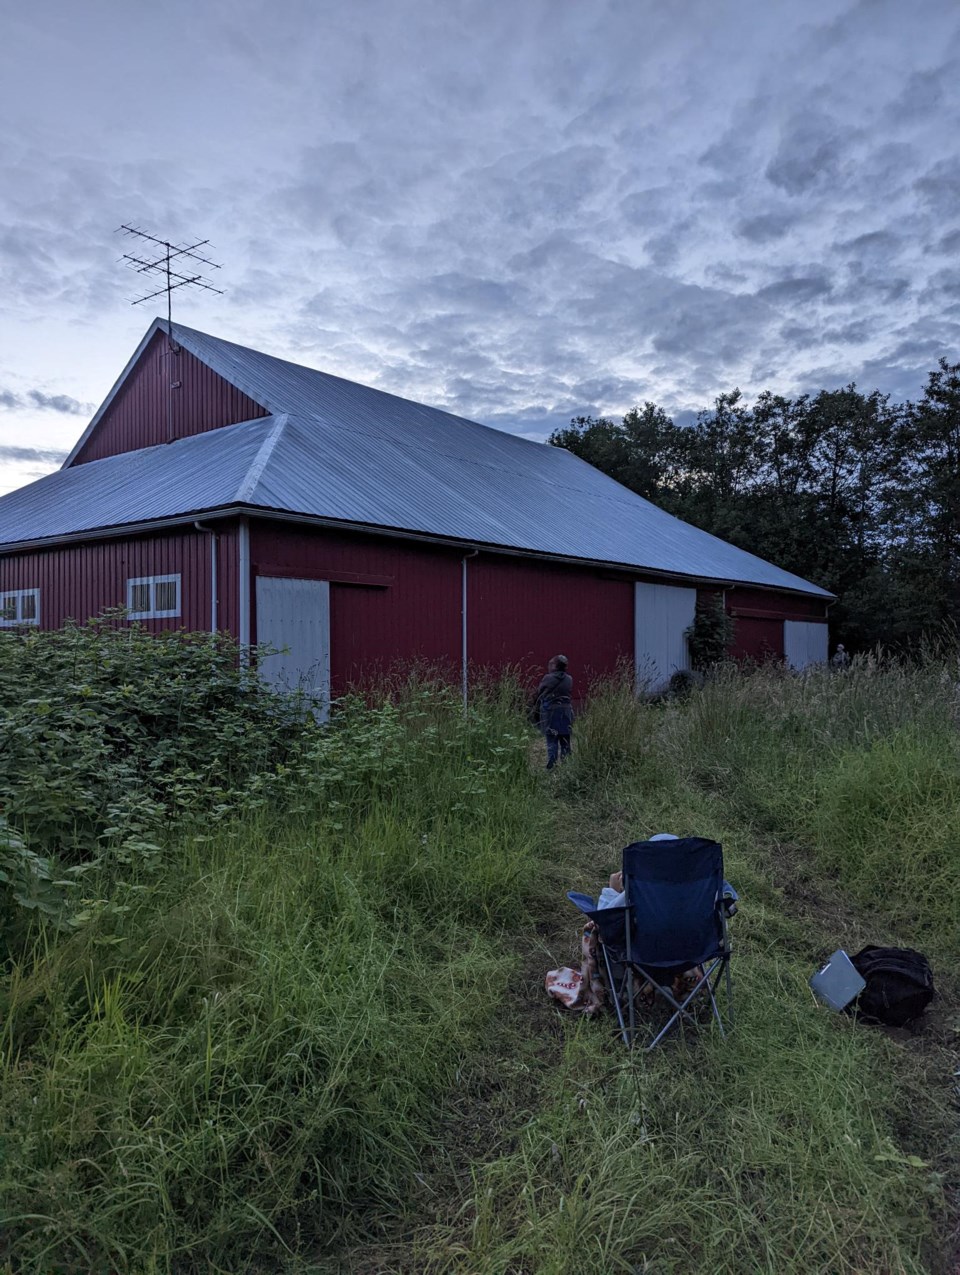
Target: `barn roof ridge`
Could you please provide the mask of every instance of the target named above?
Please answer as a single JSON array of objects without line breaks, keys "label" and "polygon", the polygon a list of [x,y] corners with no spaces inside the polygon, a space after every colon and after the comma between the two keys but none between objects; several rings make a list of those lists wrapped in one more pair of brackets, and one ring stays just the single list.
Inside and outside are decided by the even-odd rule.
[{"label": "barn roof ridge", "polygon": [[[421,452],[431,456],[442,455],[461,464],[474,466],[494,471],[522,474],[521,469],[499,461],[467,456],[429,444],[417,436],[406,434],[400,438],[391,437],[389,430],[374,425],[354,426],[353,433],[382,441],[389,441],[400,449]],[[295,426],[300,422],[313,421],[334,431],[339,427],[336,422],[328,419],[321,413],[286,414],[282,417]],[[653,504],[606,475],[611,488],[610,500],[621,499],[620,492],[624,495],[624,504],[640,498],[648,504]],[[569,490],[575,490],[576,484],[560,481],[552,475],[538,475],[540,481],[548,485]],[[558,457],[573,457],[573,453],[544,444],[534,444],[547,452]],[[554,467],[558,473],[566,461],[559,461]]]},{"label": "barn roof ridge", "polygon": [[[327,412],[314,410],[293,412],[280,406],[258,381],[238,377],[230,362],[248,354],[299,373],[305,372],[351,389],[359,389],[410,407],[448,418],[452,426],[482,430],[496,437],[497,443],[505,437],[520,445],[522,449],[536,449],[539,459],[547,455],[567,458],[575,455],[569,451],[517,435],[434,406],[425,404],[318,369],[288,360],[175,323],[173,329],[177,341],[248,396],[274,415],[283,414],[293,420],[315,420],[336,429],[339,423]],[[407,429],[399,439],[378,421],[351,424],[352,431],[365,433],[372,437],[389,438],[400,446],[420,449],[435,454],[443,449],[425,442],[417,432]],[[606,474],[609,484],[608,499],[628,505],[639,498],[662,514],[673,517],[639,494],[631,492]],[[499,471],[509,470],[500,450],[490,461],[449,451],[445,453],[462,464],[476,465]],[[575,489],[575,483],[559,481],[554,474],[540,476],[541,481],[570,490]],[[198,342],[196,338],[213,345],[213,352]],[[168,331],[167,321],[160,319],[160,330]],[[459,428],[451,428],[451,437],[460,432]],[[574,457],[582,464],[589,464],[578,457]],[[556,469],[565,463],[558,460]]]},{"label": "barn roof ridge", "polygon": [[289,418],[287,414],[282,414],[265,418],[274,422],[272,428],[263,441],[246,474],[235,498],[239,503],[247,502],[253,497],[258,483],[287,424]]},{"label": "barn roof ridge", "polygon": [[[469,427],[500,438],[506,437],[524,448],[545,449],[549,444],[524,437],[435,405],[429,404],[317,368],[262,351],[175,322],[172,326],[175,339],[209,367],[273,415],[282,412],[299,416],[320,415],[315,406],[296,406],[280,398],[276,398],[267,378],[255,375],[255,369],[244,362],[244,355],[282,369],[286,375],[314,377],[348,393],[357,392],[386,400],[386,405],[397,404],[427,416],[444,418],[454,427]],[[156,323],[162,331],[169,332],[167,321],[159,318]]]}]

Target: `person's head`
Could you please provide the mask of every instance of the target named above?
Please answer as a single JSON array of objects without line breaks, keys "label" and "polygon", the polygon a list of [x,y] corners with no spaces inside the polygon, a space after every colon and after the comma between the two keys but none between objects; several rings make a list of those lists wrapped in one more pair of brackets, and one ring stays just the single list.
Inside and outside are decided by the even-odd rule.
[{"label": "person's head", "polygon": [[548,664],[548,670],[553,671],[566,672],[568,665],[568,661],[566,655],[557,655],[552,657]]},{"label": "person's head", "polygon": [[844,652],[845,650],[844,644],[840,643],[838,643],[836,648],[838,652]]},{"label": "person's head", "polygon": [[674,834],[664,833],[657,833],[649,838],[650,842],[668,840],[674,840],[678,839]]}]

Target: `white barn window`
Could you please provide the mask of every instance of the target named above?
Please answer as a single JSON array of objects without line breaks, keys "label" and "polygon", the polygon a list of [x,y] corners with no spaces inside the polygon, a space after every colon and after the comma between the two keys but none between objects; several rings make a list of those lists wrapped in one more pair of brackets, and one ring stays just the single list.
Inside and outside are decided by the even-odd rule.
[{"label": "white barn window", "polygon": [[23,625],[38,625],[40,620],[40,592],[39,588],[20,590],[7,590],[0,592],[0,627],[15,627]]},{"label": "white barn window", "polygon": [[179,617],[181,613],[181,574],[133,578],[127,580],[127,604],[128,618],[132,620]]}]

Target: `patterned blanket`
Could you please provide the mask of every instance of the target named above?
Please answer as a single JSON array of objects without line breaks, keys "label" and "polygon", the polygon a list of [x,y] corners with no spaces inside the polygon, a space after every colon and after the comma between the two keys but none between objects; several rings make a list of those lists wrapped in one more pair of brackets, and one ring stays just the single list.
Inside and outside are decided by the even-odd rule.
[{"label": "patterned blanket", "polygon": [[599,974],[597,955],[597,934],[594,922],[587,922],[583,928],[581,939],[581,968],[579,972],[569,967],[548,971],[545,980],[545,986],[548,993],[569,1009],[591,1017],[605,1002],[605,989]]},{"label": "patterned blanket", "polygon": [[[588,1016],[595,1014],[606,1002],[606,990],[599,973],[597,950],[598,938],[595,923],[589,920],[583,927],[581,938],[581,967],[579,971],[569,967],[548,971],[545,978],[546,992],[568,1009]],[[683,1001],[704,976],[703,967],[695,967],[674,978],[671,990],[676,1000]],[[637,985],[636,996],[641,1005],[653,1006],[657,999],[655,990],[649,982]]]}]

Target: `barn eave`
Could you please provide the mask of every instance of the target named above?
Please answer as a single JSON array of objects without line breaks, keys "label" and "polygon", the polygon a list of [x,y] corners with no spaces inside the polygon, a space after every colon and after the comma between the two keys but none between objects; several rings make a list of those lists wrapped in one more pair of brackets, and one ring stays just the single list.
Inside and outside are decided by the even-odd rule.
[{"label": "barn eave", "polygon": [[406,529],[359,523],[240,503],[227,506],[195,510],[169,517],[86,529],[73,533],[0,544],[0,557],[61,547],[67,545],[133,537],[206,523],[244,518],[289,523],[318,529],[381,537],[466,552],[475,550],[493,555],[568,566],[614,572],[629,578],[641,578],[705,588],[730,590],[740,588],[821,601],[830,606],[837,596],[826,591],[818,593],[777,585],[673,571],[603,559],[589,559],[479,541],[439,536]]}]

